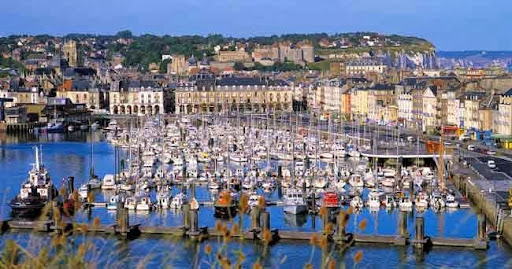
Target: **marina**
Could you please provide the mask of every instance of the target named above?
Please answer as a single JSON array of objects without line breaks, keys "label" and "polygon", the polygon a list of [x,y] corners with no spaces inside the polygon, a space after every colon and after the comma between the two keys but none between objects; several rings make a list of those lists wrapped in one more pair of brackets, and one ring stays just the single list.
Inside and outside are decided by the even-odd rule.
[{"label": "marina", "polygon": [[[63,178],[61,187],[76,188],[79,193],[81,208],[73,215],[63,217],[67,226],[88,224],[88,232],[95,236],[120,237],[145,242],[147,237],[158,236],[186,237],[204,244],[221,235],[215,228],[219,220],[229,225],[240,224],[240,233],[232,237],[258,243],[264,230],[271,231],[273,245],[284,245],[294,242],[308,242],[314,234],[323,234],[328,222],[335,228],[329,234],[329,241],[333,244],[356,249],[368,245],[391,245],[431,252],[438,248],[452,247],[494,252],[496,241],[488,241],[495,228],[493,218],[486,218],[484,214],[476,214],[469,201],[461,194],[458,182],[440,181],[435,160],[430,162],[431,166],[417,167],[413,161],[401,169],[398,177],[395,169],[402,164],[371,161],[355,150],[369,146],[350,144],[350,140],[337,140],[333,137],[301,132],[293,125],[267,130],[261,123],[259,128],[244,126],[235,120],[233,124],[209,122],[203,119],[182,119],[163,128],[160,120],[147,120],[140,129],[133,128],[133,123],[124,127],[109,125],[104,132],[87,132],[68,135],[52,134],[31,138],[38,139],[36,143],[7,144],[5,148],[20,147],[33,159],[35,146],[42,144],[43,159],[50,152],[50,158],[58,158],[51,147],[58,145],[63,149],[70,143],[84,148],[78,166],[54,168],[57,163],[42,160],[49,171],[58,170],[57,178]],[[16,220],[5,206],[2,225],[5,236],[38,230],[44,232],[55,232],[61,230],[51,218],[44,222]],[[337,216],[342,212],[353,211],[345,228],[337,227]],[[246,196],[248,211],[240,213],[239,199]],[[262,203],[266,209],[259,214],[260,220],[254,218]],[[63,139],[68,141],[85,139],[91,142],[56,142]],[[180,132],[186,132],[189,139],[181,141]],[[229,126],[221,136],[220,126]],[[94,219],[99,219],[99,225],[91,227]],[[271,118],[264,122],[273,127]],[[228,209],[222,214],[218,214],[222,207]],[[360,228],[361,221],[365,223],[365,229]],[[443,194],[441,184],[447,189]],[[165,129],[175,131],[163,133]],[[12,189],[19,188],[13,184]]]}]

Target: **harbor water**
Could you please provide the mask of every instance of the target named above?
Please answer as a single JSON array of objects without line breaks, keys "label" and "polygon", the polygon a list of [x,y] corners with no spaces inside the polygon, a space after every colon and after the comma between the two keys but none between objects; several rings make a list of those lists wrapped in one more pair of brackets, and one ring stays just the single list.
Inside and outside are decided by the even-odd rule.
[{"label": "harbor water", "polygon": [[[280,242],[267,248],[258,242],[232,240],[228,245],[228,256],[235,258],[237,251],[241,249],[245,256],[243,267],[249,267],[259,258],[265,267],[285,267],[300,268],[311,262],[315,268],[320,267],[322,256],[329,255],[349,267],[354,265],[353,256],[360,251],[364,254],[359,266],[368,268],[419,267],[433,268],[441,266],[455,268],[499,268],[512,266],[512,248],[500,241],[491,241],[488,250],[475,250],[464,248],[442,248],[436,247],[424,254],[415,253],[412,247],[398,247],[383,245],[356,245],[343,252],[335,250],[325,253],[306,242]],[[47,168],[53,181],[58,186],[62,186],[63,178],[74,176],[76,189],[88,179],[91,165],[91,142],[95,151],[92,160],[96,174],[101,178],[106,174],[114,172],[114,147],[105,141],[101,132],[87,133],[78,132],[69,134],[48,134],[37,136],[0,136],[0,198],[1,203],[0,212],[3,220],[9,218],[10,210],[8,203],[19,191],[20,185],[27,178],[30,164],[34,162],[33,146],[42,145],[44,164]],[[147,268],[160,268],[162,263],[169,264],[178,268],[200,267],[207,268],[214,262],[213,255],[208,256],[203,249],[206,244],[211,244],[214,253],[221,243],[214,239],[198,244],[172,237],[143,236],[134,240],[121,240],[115,237],[99,236],[91,236],[85,239],[76,235],[75,241],[76,245],[82,240],[90,240],[95,243],[97,253],[92,253],[90,257],[96,259],[100,266],[134,267],[143,262]],[[423,213],[411,212],[407,215],[409,233],[414,235],[414,218],[421,213],[425,218],[425,232],[427,236],[454,238],[474,238],[477,230],[477,220],[473,209],[457,209],[438,212],[429,209]],[[399,210],[388,211],[383,209],[375,212],[365,208],[359,212],[352,214],[347,227],[348,232],[375,235],[394,235],[398,233]],[[322,231],[323,224],[319,216],[296,216],[284,214],[282,207],[273,206],[268,209],[271,217],[271,227],[281,230],[310,231]],[[142,214],[136,213],[130,214],[130,223],[154,226],[177,226],[182,224],[182,212],[169,210]],[[44,244],[51,235],[9,231],[0,237],[2,249],[7,239],[13,238],[28,248],[35,248]],[[97,217],[102,225],[114,224],[116,217],[114,212],[110,212],[105,208],[94,208],[77,212],[72,219],[78,222],[91,222]],[[199,212],[199,226],[215,227],[216,220],[213,215],[213,207],[203,206]],[[196,186],[196,196],[199,201],[211,201],[211,195],[207,187]],[[97,191],[95,195],[97,201],[107,201],[111,194],[107,192]],[[266,200],[275,201],[280,199],[278,190],[266,195]],[[244,228],[249,228],[251,222],[249,215],[241,215]],[[367,226],[362,230],[358,225],[364,219]],[[238,215],[232,223],[239,223]],[[180,189],[174,189],[172,193],[177,193]]]}]

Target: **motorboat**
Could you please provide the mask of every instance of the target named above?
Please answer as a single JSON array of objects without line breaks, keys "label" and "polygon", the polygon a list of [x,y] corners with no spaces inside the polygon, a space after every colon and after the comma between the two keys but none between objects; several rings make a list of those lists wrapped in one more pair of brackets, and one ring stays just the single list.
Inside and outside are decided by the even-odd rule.
[{"label": "motorboat", "polygon": [[120,201],[120,199],[119,195],[113,195],[112,198],[111,196],[107,205],[107,210],[117,210],[117,206]]},{"label": "motorboat", "polygon": [[138,211],[150,211],[152,208],[152,204],[151,199],[149,195],[145,195],[141,197],[140,198],[137,204],[136,209]]},{"label": "motorboat", "polygon": [[237,212],[237,208],[235,200],[232,196],[230,191],[225,190],[221,192],[220,191],[219,197],[215,200],[214,205],[214,216],[217,218],[229,219],[233,218],[236,214]]},{"label": "motorboat", "polygon": [[163,209],[167,209],[170,207],[171,203],[171,199],[168,191],[164,191],[164,189],[163,189],[157,193],[157,206]]},{"label": "motorboat", "polygon": [[386,208],[389,209],[395,208],[397,205],[397,204],[393,196],[389,195],[386,195],[384,200],[383,203]]},{"label": "motorboat", "polygon": [[368,195],[368,197],[367,206],[372,209],[376,209],[380,208],[381,204],[380,198],[380,194],[376,191],[371,191]]},{"label": "motorboat", "polygon": [[354,208],[355,209],[359,209],[363,208],[364,204],[362,198],[359,196],[354,196],[350,202],[350,207]]},{"label": "motorboat", "polygon": [[349,179],[349,183],[352,187],[356,188],[360,188],[364,186],[364,182],[361,177],[361,175],[357,174],[352,174]]},{"label": "motorboat", "polygon": [[326,191],[323,193],[322,206],[325,207],[326,207],[329,213],[334,213],[339,211],[340,207],[340,201],[337,193],[333,191]]},{"label": "motorboat", "polygon": [[400,210],[403,211],[411,211],[413,206],[412,201],[411,201],[409,196],[403,195],[399,198],[399,200],[398,205]]},{"label": "motorboat", "polygon": [[125,201],[125,208],[127,208],[129,210],[136,210],[137,208],[138,202],[136,198],[137,197],[130,196],[132,197],[127,197]]},{"label": "motorboat", "polygon": [[283,209],[285,213],[297,215],[298,214],[303,214],[307,212],[307,205],[305,200],[301,191],[297,189],[288,189],[285,193],[283,199]]},{"label": "motorboat", "polygon": [[39,148],[35,146],[35,159],[36,161],[29,173],[28,179],[22,185],[19,194],[14,199],[10,201],[9,205],[11,208],[11,214],[13,217],[36,218],[41,214],[43,208],[51,199],[57,195],[57,191],[56,189],[51,181],[49,174],[42,162],[42,156],[40,155]]},{"label": "motorboat", "polygon": [[179,193],[172,198],[170,206],[171,209],[181,209],[184,204],[188,203],[188,199],[186,195],[183,193]]},{"label": "motorboat", "polygon": [[424,192],[420,192],[416,198],[415,203],[416,209],[423,210],[427,208],[428,208],[429,204],[427,196]]},{"label": "motorboat", "polygon": [[103,183],[101,185],[101,189],[104,190],[115,190],[116,188],[116,184],[115,180],[114,175],[110,174],[106,174],[103,179]]},{"label": "motorboat", "polygon": [[443,208],[447,205],[446,204],[442,196],[438,193],[433,193],[430,198],[430,206],[435,209],[439,209],[438,210]]},{"label": "motorboat", "polygon": [[454,195],[450,194],[449,193],[446,197],[446,207],[451,208],[458,208],[459,206],[459,204]]}]

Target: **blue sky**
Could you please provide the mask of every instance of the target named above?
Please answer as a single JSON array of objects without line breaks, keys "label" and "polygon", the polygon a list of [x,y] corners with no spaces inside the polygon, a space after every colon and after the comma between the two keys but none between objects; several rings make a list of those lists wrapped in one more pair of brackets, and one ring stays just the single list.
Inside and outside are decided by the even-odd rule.
[{"label": "blue sky", "polygon": [[83,1],[71,0],[5,0],[0,11],[0,35],[21,34],[50,34],[63,35],[69,33],[96,33],[111,34],[123,29],[128,29],[137,34],[144,33],[179,35],[184,34],[202,34],[219,33],[225,35],[245,37],[247,36],[292,33],[374,31],[382,33],[393,33],[423,37],[431,41],[441,50],[512,50],[512,0],[304,0],[87,0]]}]

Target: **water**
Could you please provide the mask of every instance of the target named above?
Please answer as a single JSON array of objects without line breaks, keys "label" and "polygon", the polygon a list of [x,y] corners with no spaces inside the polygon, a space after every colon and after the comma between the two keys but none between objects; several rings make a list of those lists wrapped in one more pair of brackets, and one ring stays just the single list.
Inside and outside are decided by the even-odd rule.
[{"label": "water", "polygon": [[[363,251],[363,260],[359,266],[374,268],[405,267],[479,267],[488,268],[507,267],[507,263],[512,257],[511,247],[500,242],[491,241],[489,251],[477,251],[461,248],[433,248],[429,253],[422,255],[415,253],[411,247],[398,247],[375,245],[357,245],[343,252],[337,251],[322,253],[320,249],[312,247],[309,243],[281,242],[266,249],[259,243],[247,242],[242,243],[235,240],[228,244],[228,255],[232,261],[236,261],[236,251],[241,249],[245,255],[244,267],[249,267],[260,258],[265,267],[279,267],[292,266],[297,269],[310,262],[317,268],[320,267],[322,255],[330,255],[335,258],[338,264],[343,263],[348,267],[353,267],[353,256],[359,251]],[[89,134],[77,133],[69,135],[54,134],[38,137],[22,137],[0,136],[0,172],[1,176],[0,187],[1,215],[3,220],[9,216],[9,207],[5,204],[17,194],[21,183],[27,177],[30,164],[34,162],[33,147],[42,144],[44,161],[55,184],[61,185],[63,177],[74,176],[77,186],[85,181],[89,175],[91,142],[94,149],[94,165],[96,173],[102,178],[104,174],[114,172],[114,148],[102,140],[100,133]],[[204,249],[205,244],[211,244],[215,252],[221,244],[215,240],[209,240],[200,244],[196,244],[176,238],[147,236],[131,241],[121,240],[98,236],[91,236],[86,240],[92,240],[97,248],[94,258],[101,266],[134,267],[141,261],[147,261],[146,267],[157,268],[164,263],[180,268],[196,266],[207,268],[214,259],[205,254]],[[473,238],[476,233],[476,216],[470,208],[439,213],[429,210],[425,212],[425,231],[427,235],[436,237]],[[393,235],[397,233],[398,215],[396,211],[381,210],[375,213],[365,209],[351,217],[347,228],[348,232],[356,232],[366,234]],[[271,226],[280,230],[320,231],[324,228],[319,217],[303,216],[305,217],[287,216],[280,207],[270,207]],[[148,214],[130,214],[130,222],[154,226],[174,226],[182,224],[182,212],[167,211]],[[47,241],[50,235],[42,234],[19,233],[10,231],[0,237],[0,245],[4,245],[6,238],[14,238],[23,245],[35,248]],[[110,224],[115,222],[115,214],[103,208],[95,208],[91,210],[78,212],[74,218],[80,222],[90,222],[97,217],[102,224]],[[200,226],[214,227],[216,221],[213,217],[213,208],[203,207],[199,212]],[[196,194],[199,200],[211,200],[209,191],[203,187],[197,187]],[[419,214],[412,212],[407,215],[409,233],[414,234],[414,218]],[[248,215],[242,215],[244,228],[250,227],[250,219]],[[109,193],[97,192],[97,200],[108,199]],[[365,218],[367,223],[365,230],[359,230],[358,223]],[[273,193],[266,199],[277,199],[277,193]],[[79,243],[83,238],[76,236],[71,239]],[[239,215],[233,222],[238,223]]]}]

